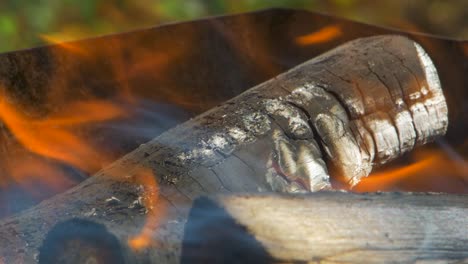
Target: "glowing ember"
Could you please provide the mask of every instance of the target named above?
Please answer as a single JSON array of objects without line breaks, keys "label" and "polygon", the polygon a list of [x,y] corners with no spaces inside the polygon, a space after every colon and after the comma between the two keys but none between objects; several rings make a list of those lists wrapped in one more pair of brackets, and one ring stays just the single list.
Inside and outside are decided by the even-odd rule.
[{"label": "glowing ember", "polygon": [[321,28],[320,30],[319,30],[303,36],[296,38],[296,43],[303,46],[307,45],[311,45],[325,42],[330,41],[340,36],[342,33],[340,26],[336,25],[332,25]]}]

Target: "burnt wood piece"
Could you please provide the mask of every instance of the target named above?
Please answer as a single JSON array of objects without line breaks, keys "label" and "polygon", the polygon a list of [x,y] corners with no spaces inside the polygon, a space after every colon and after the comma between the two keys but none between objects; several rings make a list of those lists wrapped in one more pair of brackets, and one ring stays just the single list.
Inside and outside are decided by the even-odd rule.
[{"label": "burnt wood piece", "polygon": [[[25,262],[37,261],[38,251],[48,231],[57,223],[77,218],[86,218],[101,224],[120,241],[125,257],[135,261],[149,261],[158,263],[175,262],[179,259],[182,231],[186,215],[193,199],[201,195],[228,192],[251,192],[275,190],[286,191],[311,191],[331,187],[323,158],[345,175],[351,184],[367,174],[372,162],[384,163],[416,145],[424,143],[445,132],[447,124],[445,103],[433,68],[428,64],[429,60],[419,46],[405,37],[395,36],[383,36],[356,40],[309,61],[271,80],[249,90],[224,104],[166,132],[152,141],[145,144],[77,186],[13,217],[0,221],[0,255],[6,263],[21,258]],[[148,239],[160,244],[149,243],[145,250],[135,251],[128,249],[127,241],[144,227],[147,221],[154,222]],[[146,184],[141,174],[151,169],[158,183],[158,187]],[[357,122],[369,123],[368,134],[361,135]],[[409,112],[401,120],[396,117],[405,111]],[[390,72],[393,82],[385,83]],[[366,143],[376,142],[372,148]],[[379,122],[384,124],[380,131]],[[362,88],[362,96],[357,87]]]},{"label": "burnt wood piece", "polygon": [[383,164],[410,150],[415,146],[424,144],[445,133],[448,125],[447,108],[435,68],[427,55],[418,44],[402,36],[379,36],[352,41],[290,70],[165,133],[153,141],[144,145],[127,158],[153,169],[162,179],[161,184],[188,185],[196,186],[196,190],[180,191],[190,199],[204,192],[276,190],[288,192],[303,191],[314,191],[330,187],[330,176],[342,176],[347,183],[354,185],[371,171],[373,164]]},{"label": "burnt wood piece", "polygon": [[211,198],[202,197],[194,201],[185,229],[181,263],[423,263],[468,263],[468,207],[466,195],[407,193],[356,194],[338,192],[319,192],[306,195],[230,195]]}]

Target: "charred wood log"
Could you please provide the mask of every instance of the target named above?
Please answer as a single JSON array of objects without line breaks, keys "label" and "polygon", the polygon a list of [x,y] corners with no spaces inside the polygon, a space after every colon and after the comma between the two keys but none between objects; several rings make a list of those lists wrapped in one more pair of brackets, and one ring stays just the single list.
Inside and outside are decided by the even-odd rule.
[{"label": "charred wood log", "polygon": [[[158,144],[149,144],[143,148],[148,154],[147,160],[155,171],[168,177],[164,181],[172,183],[191,178],[196,183],[201,175],[210,174],[215,187],[207,191],[240,191],[275,190],[292,192],[299,191],[313,191],[331,187],[328,170],[332,175],[341,176],[352,186],[371,171],[373,164],[383,164],[410,150],[415,146],[423,144],[445,133],[448,125],[447,108],[435,68],[426,54],[419,45],[403,37],[389,36],[357,40],[318,57],[250,90],[218,107],[213,109],[158,138]],[[238,174],[246,175],[246,179],[237,179]],[[210,188],[208,183],[199,183],[205,188]]]},{"label": "charred wood log", "polygon": [[[79,185],[20,214],[0,222],[0,256],[7,262],[21,258],[25,262],[38,261],[39,248],[50,228],[59,222],[77,218],[87,218],[106,227],[120,243],[125,254],[121,257],[132,261],[173,262],[179,260],[182,231],[188,209],[193,199],[201,195],[228,192],[252,192],[263,191],[304,192],[331,188],[330,174],[336,178],[342,176],[351,186],[368,174],[374,164],[383,164],[418,145],[423,144],[446,132],[447,124],[447,109],[435,68],[427,55],[419,45],[406,38],[398,36],[382,36],[356,40],[309,61],[275,78],[249,90],[235,98],[165,133],[134,151]],[[43,250],[58,248],[46,244],[73,245],[46,239]],[[131,240],[142,228],[145,234],[141,240]],[[148,177],[148,171],[152,171],[155,177]],[[69,252],[67,249],[52,252]],[[40,256],[46,256],[47,252],[41,252]],[[70,223],[83,224],[78,220]],[[102,230],[98,225],[92,228]],[[160,247],[153,241],[160,241]]]},{"label": "charred wood log", "polygon": [[307,195],[296,196],[258,195],[221,196],[214,198],[200,198],[195,201],[186,225],[182,253],[182,263],[465,263],[468,259],[468,207],[465,195],[423,194],[411,193],[357,194],[330,192],[320,192]]}]

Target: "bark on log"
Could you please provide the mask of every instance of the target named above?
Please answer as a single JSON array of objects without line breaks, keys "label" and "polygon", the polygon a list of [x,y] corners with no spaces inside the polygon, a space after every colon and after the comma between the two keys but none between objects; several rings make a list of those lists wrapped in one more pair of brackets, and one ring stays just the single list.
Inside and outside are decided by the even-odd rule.
[{"label": "bark on log", "polygon": [[195,201],[186,225],[182,253],[182,263],[422,263],[468,263],[468,207],[466,195],[429,194],[404,193],[358,194],[331,192],[319,192],[314,194],[296,196],[260,195],[219,196],[215,198],[200,198]]},{"label": "bark on log", "polygon": [[[330,187],[329,169],[334,176],[342,175],[351,185],[369,173],[373,163],[382,164],[420,144],[425,143],[444,133],[447,127],[447,109],[434,66],[419,45],[406,38],[397,36],[383,36],[356,40],[309,61],[165,133],[134,151],[74,188],[18,215],[0,222],[0,260],[10,262],[20,258],[25,262],[37,262],[38,249],[47,233],[56,223],[75,218],[88,218],[94,223],[104,224],[108,231],[99,226],[90,227],[114,235],[125,253],[121,257],[130,261],[174,262],[179,259],[183,223],[192,200],[201,195],[228,192],[252,192],[273,190],[291,192],[317,190]],[[149,240],[161,242],[163,248],[149,243],[146,250],[135,252],[128,249],[127,240],[139,232],[148,220],[155,221],[155,216],[160,224],[156,231],[150,233]],[[146,178],[140,175],[149,168],[155,173],[159,188],[145,184]],[[74,248],[75,244],[68,245],[59,241],[57,245]],[[87,225],[73,220],[70,225],[76,226]],[[157,202],[147,197],[155,197],[155,191],[160,196]],[[68,252],[66,249],[52,252]]]}]

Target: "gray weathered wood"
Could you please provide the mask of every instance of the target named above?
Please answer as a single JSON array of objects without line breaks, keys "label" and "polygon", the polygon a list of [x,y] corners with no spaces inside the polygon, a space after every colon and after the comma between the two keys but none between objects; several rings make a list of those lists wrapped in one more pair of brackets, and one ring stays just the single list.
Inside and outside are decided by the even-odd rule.
[{"label": "gray weathered wood", "polygon": [[[309,61],[275,78],[249,90],[235,98],[191,120],[168,131],[152,141],[145,144],[79,185],[20,214],[0,221],[0,256],[7,262],[20,258],[26,262],[33,262],[37,259],[38,249],[48,231],[59,222],[75,218],[85,218],[104,225],[117,239],[133,261],[174,262],[178,260],[184,220],[193,199],[201,195],[234,192],[281,191],[287,192],[314,191],[331,187],[329,173],[333,176],[343,176],[348,183],[354,184],[369,173],[373,163],[383,164],[415,146],[424,143],[445,132],[447,125],[447,110],[434,67],[414,42],[399,36],[383,36],[356,40]],[[150,244],[146,250],[136,252],[129,250],[127,240],[137,234],[151,216],[158,213],[159,227],[150,234],[151,241],[160,241],[163,247]],[[152,171],[158,183],[158,201],[148,201],[148,193],[155,193],[155,187],[146,185],[141,179],[142,172]]]},{"label": "gray weathered wood", "polygon": [[200,198],[195,201],[186,225],[182,253],[182,263],[349,263],[468,263],[468,196],[462,195],[403,193],[357,194],[338,192],[319,192],[311,194],[295,196],[270,194],[258,195],[229,195],[212,198]]}]

